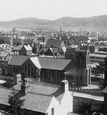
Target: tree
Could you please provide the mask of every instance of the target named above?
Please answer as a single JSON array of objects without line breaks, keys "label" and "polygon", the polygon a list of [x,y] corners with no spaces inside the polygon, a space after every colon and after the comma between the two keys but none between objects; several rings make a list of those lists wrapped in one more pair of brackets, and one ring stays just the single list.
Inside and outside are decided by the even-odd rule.
[{"label": "tree", "polygon": [[2,75],[6,75],[7,73],[7,66],[8,68],[7,62],[3,61],[0,61],[0,67],[2,70]]},{"label": "tree", "polygon": [[12,113],[14,115],[22,115],[21,110],[21,106],[23,105],[24,99],[20,99],[21,96],[19,91],[18,94],[14,88],[13,88],[10,96],[9,97],[9,102],[10,106],[8,111],[10,112],[8,113]]}]

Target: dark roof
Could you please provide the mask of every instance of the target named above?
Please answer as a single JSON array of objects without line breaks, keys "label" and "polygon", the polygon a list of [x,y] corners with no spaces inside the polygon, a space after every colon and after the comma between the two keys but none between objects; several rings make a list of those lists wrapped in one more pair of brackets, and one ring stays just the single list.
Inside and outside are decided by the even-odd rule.
[{"label": "dark roof", "polygon": [[45,47],[49,47],[50,48],[52,46],[56,47],[60,47],[60,46],[62,42],[61,40],[49,39],[46,44]]},{"label": "dark roof", "polygon": [[66,67],[71,61],[72,60],[64,59],[52,58],[42,57],[38,57],[39,62],[41,66],[41,68],[48,69],[60,70],[64,70]]},{"label": "dark roof", "polygon": [[[58,87],[50,87],[42,85],[32,84],[31,83],[28,89],[29,94],[30,93],[42,95],[50,96],[55,92],[57,91]],[[13,87],[17,90],[20,90],[21,88],[20,87],[21,83],[19,83]]]},{"label": "dark roof", "polygon": [[[53,96],[56,97],[59,102],[60,102],[63,96],[64,92],[63,88],[61,87],[53,87],[49,86],[51,87],[40,85],[36,85],[30,84],[30,86],[28,88],[28,93],[27,91],[26,95],[23,96],[19,99],[26,100],[23,103],[23,104],[22,108],[25,109],[39,112],[46,113],[47,109],[48,108],[53,97]],[[11,89],[1,88],[0,89],[0,104],[9,105],[8,101],[9,97],[9,95],[10,95],[12,91]],[[14,89],[17,91],[21,90],[20,89],[21,83],[18,83],[15,87],[14,85]]]},{"label": "dark roof", "polygon": [[28,58],[28,56],[17,55],[13,55],[10,59],[8,63],[10,65],[14,65],[21,66]]},{"label": "dark roof", "polygon": [[25,99],[24,103],[22,107],[23,108],[29,110],[35,111],[39,112],[46,113],[47,110],[49,106],[52,99],[52,96],[48,96],[35,94],[28,93],[23,97],[20,99]]},{"label": "dark roof", "polygon": [[24,45],[20,45],[13,47],[14,52],[15,51],[17,51],[21,50]]},{"label": "dark roof", "polygon": [[[38,93],[38,95],[51,96],[51,97],[55,96],[59,102],[61,102],[64,92],[63,88],[61,86],[55,87],[43,85],[36,85],[38,84],[35,85],[31,84],[28,90],[28,93],[31,93],[32,95],[32,93],[37,95]],[[20,86],[21,84],[20,83],[17,85],[13,87],[17,90],[20,90],[21,89]]]},{"label": "dark roof", "polygon": [[68,55],[75,54],[75,49],[73,48],[67,48],[65,54],[70,54]]},{"label": "dark roof", "polygon": [[[20,99],[25,99],[25,101],[23,103],[22,108],[29,110],[35,111],[39,112],[46,113],[47,109],[48,108],[50,103],[52,99],[52,96],[40,95],[39,94],[27,93],[26,95],[21,97]],[[9,95],[11,95],[12,90],[4,89],[5,88],[0,88],[0,104],[7,105],[9,105],[8,101],[9,99]]]}]

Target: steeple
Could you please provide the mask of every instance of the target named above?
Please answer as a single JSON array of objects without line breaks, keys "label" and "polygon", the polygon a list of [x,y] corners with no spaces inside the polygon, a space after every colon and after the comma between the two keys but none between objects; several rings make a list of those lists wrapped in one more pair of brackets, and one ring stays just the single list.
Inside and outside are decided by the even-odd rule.
[{"label": "steeple", "polygon": [[59,40],[61,40],[62,30],[60,26],[59,36]]}]

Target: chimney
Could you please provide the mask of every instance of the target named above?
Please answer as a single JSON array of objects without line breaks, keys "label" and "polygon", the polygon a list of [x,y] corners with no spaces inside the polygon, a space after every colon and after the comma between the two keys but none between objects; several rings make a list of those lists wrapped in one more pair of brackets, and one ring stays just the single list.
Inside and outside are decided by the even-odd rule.
[{"label": "chimney", "polygon": [[67,80],[63,80],[61,83],[61,86],[64,91],[64,92],[68,92],[69,90],[69,82]]},{"label": "chimney", "polygon": [[22,82],[21,86],[21,90],[22,94],[24,94],[25,95],[28,91],[28,89],[30,85],[28,81],[28,79],[24,79]]},{"label": "chimney", "polygon": [[21,75],[19,74],[16,75],[16,79],[17,85],[20,81],[21,83]]}]

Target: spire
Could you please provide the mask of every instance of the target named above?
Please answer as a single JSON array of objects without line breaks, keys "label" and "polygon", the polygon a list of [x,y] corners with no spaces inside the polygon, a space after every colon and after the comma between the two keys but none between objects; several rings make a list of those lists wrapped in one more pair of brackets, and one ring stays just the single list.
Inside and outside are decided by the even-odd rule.
[{"label": "spire", "polygon": [[60,26],[59,38],[59,40],[61,40],[62,30]]}]

